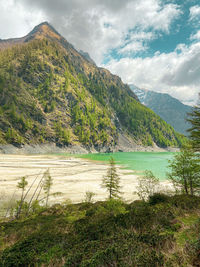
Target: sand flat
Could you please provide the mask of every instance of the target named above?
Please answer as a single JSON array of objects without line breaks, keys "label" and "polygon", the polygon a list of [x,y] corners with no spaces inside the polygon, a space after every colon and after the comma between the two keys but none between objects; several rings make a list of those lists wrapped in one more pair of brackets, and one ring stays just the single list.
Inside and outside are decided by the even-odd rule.
[{"label": "sand flat", "polygon": [[[101,186],[102,178],[106,173],[108,166],[105,162],[99,162],[76,158],[70,156],[48,155],[14,155],[0,154],[0,194],[5,198],[9,200],[15,191],[15,198],[19,198],[20,194],[20,189],[16,190],[17,184],[22,176],[27,176],[27,180],[30,186],[37,175],[38,177],[32,189],[29,194],[30,198],[43,174],[48,168],[53,179],[53,183],[52,192],[59,192],[62,193],[58,196],[50,198],[50,202],[53,203],[62,202],[68,199],[75,203],[84,200],[86,191],[91,191],[95,193],[94,200],[103,200],[107,197],[107,193]],[[137,184],[137,176],[133,174],[130,170],[126,170],[122,169],[117,166],[118,172],[120,176],[123,195],[123,198],[130,201],[136,198],[133,193]]]},{"label": "sand flat", "polygon": [[[76,158],[71,156],[55,155],[16,155],[0,154],[0,206],[12,198],[13,194],[15,200],[20,198],[20,190],[16,189],[19,181],[22,176],[27,176],[28,185],[30,186],[37,176],[36,181],[29,193],[27,197],[27,201],[29,200],[36,188],[38,183],[42,177],[43,173],[49,168],[53,181],[51,193],[59,192],[60,194],[56,196],[51,196],[49,200],[50,204],[58,203],[62,203],[69,200],[73,203],[77,203],[84,200],[86,191],[95,192],[94,201],[105,200],[108,195],[105,189],[101,187],[102,177],[106,174],[108,166],[105,162],[92,161],[90,160]],[[132,201],[139,198],[135,192],[138,181],[138,175],[134,174],[132,171],[121,168],[117,165],[117,170],[121,180],[121,190],[123,199],[127,201]],[[161,186],[162,188],[171,190],[172,186],[168,181],[162,181]],[[44,197],[44,192],[42,191],[40,198]]]}]

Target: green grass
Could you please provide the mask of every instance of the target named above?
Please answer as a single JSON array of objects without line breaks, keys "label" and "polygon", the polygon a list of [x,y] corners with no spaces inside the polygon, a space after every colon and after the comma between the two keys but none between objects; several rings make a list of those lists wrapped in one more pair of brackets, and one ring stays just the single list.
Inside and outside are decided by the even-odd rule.
[{"label": "green grass", "polygon": [[189,209],[182,203],[188,204],[188,199],[185,195],[179,196],[161,198],[162,202],[156,204],[140,201],[136,201],[130,204],[127,204],[120,201],[111,201],[92,203],[69,204],[65,205],[55,205],[38,213],[38,214],[17,220],[4,222],[0,223],[1,230],[0,243],[0,266],[6,267],[13,266],[101,266],[138,266],[142,267],[181,266],[192,266],[193,262],[200,263],[198,256],[198,237],[200,233],[198,225],[199,219],[200,197],[190,198],[193,207]]},{"label": "green grass", "polygon": [[183,247],[185,246],[187,242],[192,242],[197,240],[197,236],[198,237],[196,232],[195,229],[200,217],[196,214],[186,214],[185,216],[177,218],[180,223],[181,227],[179,231],[175,233],[176,243],[177,241],[178,246]]}]

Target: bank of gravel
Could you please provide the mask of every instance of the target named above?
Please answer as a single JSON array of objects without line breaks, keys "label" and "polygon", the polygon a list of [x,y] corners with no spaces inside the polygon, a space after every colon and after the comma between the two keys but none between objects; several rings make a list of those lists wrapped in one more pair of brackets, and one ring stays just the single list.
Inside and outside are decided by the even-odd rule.
[{"label": "bank of gravel", "polygon": [[53,143],[48,143],[50,144],[40,144],[30,145],[26,144],[21,146],[15,146],[11,144],[4,145],[0,145],[0,154],[16,154],[20,155],[27,154],[52,154],[61,153],[78,154],[97,153],[102,152],[100,153],[117,152],[133,152],[137,151],[146,152],[175,152],[179,150],[178,148],[160,148],[156,146],[150,147],[146,147],[138,145],[124,146],[120,145],[115,147],[102,147],[98,148],[92,147],[86,147],[78,145],[63,146],[59,146]]}]

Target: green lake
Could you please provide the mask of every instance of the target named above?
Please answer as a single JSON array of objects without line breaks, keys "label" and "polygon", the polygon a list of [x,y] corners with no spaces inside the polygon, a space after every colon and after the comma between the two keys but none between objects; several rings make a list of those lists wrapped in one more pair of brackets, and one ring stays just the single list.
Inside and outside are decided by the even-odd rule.
[{"label": "green lake", "polygon": [[168,160],[172,159],[175,153],[171,152],[119,152],[115,153],[105,153],[89,154],[77,155],[76,157],[88,159],[98,161],[108,161],[112,155],[117,164],[118,164],[122,166],[127,169],[134,170],[135,172],[136,173],[141,174],[146,170],[151,170],[155,176],[156,176],[161,180],[167,179],[166,178],[166,173],[168,170]]}]

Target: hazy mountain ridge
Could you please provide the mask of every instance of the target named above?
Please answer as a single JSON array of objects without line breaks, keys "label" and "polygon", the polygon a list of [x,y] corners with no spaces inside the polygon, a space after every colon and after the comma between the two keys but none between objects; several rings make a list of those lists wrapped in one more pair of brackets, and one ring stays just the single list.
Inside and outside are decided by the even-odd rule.
[{"label": "hazy mountain ridge", "polygon": [[26,37],[0,41],[0,47],[4,47],[0,51],[0,103],[1,107],[0,114],[0,137],[1,143],[21,144],[25,143],[54,142],[60,145],[81,144],[87,147],[93,146],[98,149],[102,147],[115,147],[118,143],[118,135],[122,134],[137,144],[150,145],[154,143],[161,147],[172,146],[177,146],[181,144],[182,137],[150,110],[139,103],[137,97],[130,89],[128,85],[123,84],[119,77],[102,68],[98,68],[87,60],[51,26],[45,22],[35,27]]},{"label": "hazy mountain ridge", "polygon": [[96,64],[92,58],[90,57],[89,53],[85,52],[81,50],[78,52],[87,60],[91,63],[95,65],[96,65]]},{"label": "hazy mountain ridge", "polygon": [[159,93],[151,91],[145,89],[141,89],[133,85],[130,85],[130,87],[133,91],[138,97],[141,103],[150,108],[151,109],[163,119],[168,123],[173,126],[175,130],[183,134],[187,135],[187,129],[190,128],[190,124],[186,121],[187,115],[187,113],[191,112],[192,108],[193,107],[185,105],[178,100],[179,99],[174,98],[168,94],[163,93]]}]

